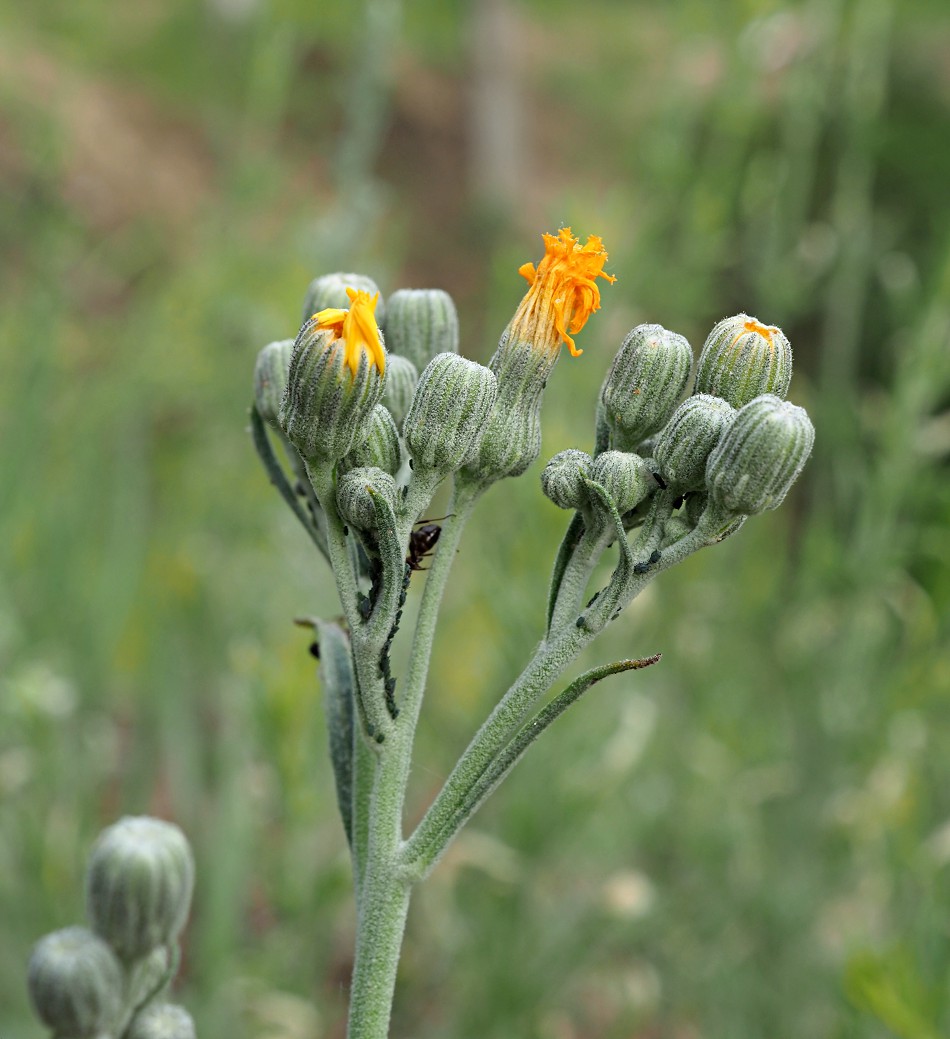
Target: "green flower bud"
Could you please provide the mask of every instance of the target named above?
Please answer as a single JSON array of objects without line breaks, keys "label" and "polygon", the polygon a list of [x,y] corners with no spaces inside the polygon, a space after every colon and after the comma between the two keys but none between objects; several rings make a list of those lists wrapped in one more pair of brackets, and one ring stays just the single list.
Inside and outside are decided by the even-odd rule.
[{"label": "green flower bud", "polygon": [[714,504],[732,514],[752,515],[779,506],[810,455],[814,440],[814,428],[805,410],[769,394],[758,397],[739,409],[732,425],[710,455],[707,465],[707,484],[710,497]]},{"label": "green flower bud", "polygon": [[304,300],[301,319],[302,323],[306,323],[312,316],[321,311],[330,308],[348,309],[350,305],[346,289],[362,290],[371,297],[380,294],[380,298],[376,308],[376,319],[379,326],[384,323],[386,307],[381,297],[379,288],[375,281],[369,277],[361,274],[336,272],[315,278],[308,287]]},{"label": "green flower bud", "polygon": [[394,475],[398,472],[402,460],[400,439],[393,417],[384,405],[378,404],[372,411],[359,440],[340,464],[342,471],[358,467],[376,467]]},{"label": "green flower bud", "polygon": [[648,464],[638,455],[611,450],[602,453],[594,460],[591,478],[603,486],[621,515],[632,509],[657,489],[658,485]]},{"label": "green flower bud", "polygon": [[720,321],[713,329],[704,344],[698,363],[695,392],[720,396],[738,409],[762,394],[773,394],[781,398],[786,397],[792,373],[792,352],[789,342],[780,329],[762,324],[744,313]]},{"label": "green flower bud", "polygon": [[380,399],[384,390],[385,353],[373,313],[376,301],[361,292],[353,292],[350,310],[323,309],[302,327],[295,341],[289,371],[287,389],[281,404],[280,423],[289,440],[308,461],[319,465],[337,461],[350,451]]},{"label": "green flower bud", "polygon": [[627,334],[605,380],[601,394],[606,420],[612,435],[612,447],[632,450],[642,441],[663,427],[676,407],[689,379],[693,360],[691,348],[686,339],[658,325],[644,324],[636,327]]},{"label": "green flower bud", "polygon": [[280,405],[287,386],[289,367],[294,344],[293,340],[271,342],[261,350],[256,361],[254,375],[254,390],[256,406],[262,418],[272,426],[276,426],[280,409]]},{"label": "green flower bud", "polygon": [[125,1039],[196,1039],[195,1025],[189,1013],[181,1006],[162,1002],[149,1004],[137,1014],[125,1034]]},{"label": "green flower bud", "polygon": [[415,467],[446,473],[459,469],[478,451],[489,415],[496,398],[496,378],[490,369],[453,353],[442,353],[431,360],[422,372],[410,410],[404,422],[403,431]]},{"label": "green flower bud", "polygon": [[436,289],[402,289],[393,293],[388,302],[385,328],[390,350],[412,362],[420,372],[438,353],[458,353],[459,326],[455,305],[449,293]]},{"label": "green flower bud", "polygon": [[418,372],[414,364],[402,356],[390,353],[387,357],[387,372],[383,398],[383,402],[389,410],[398,428],[402,427],[403,422],[410,408],[419,377]]},{"label": "green flower bud", "polygon": [[337,488],[337,506],[344,521],[361,530],[373,530],[376,526],[376,514],[372,493],[386,499],[394,509],[397,501],[397,492],[395,482],[391,475],[376,467],[362,467],[350,470],[340,478]]},{"label": "green flower bud", "polygon": [[110,943],[123,960],[137,959],[160,945],[172,943],[182,930],[189,911],[194,879],[194,863],[190,847],[182,831],[173,824],[151,817],[125,817],[101,833],[92,850],[86,876],[87,914],[96,932]]},{"label": "green flower bud", "polygon": [[108,1032],[120,1014],[123,997],[123,977],[121,965],[109,945],[84,927],[70,927],[47,935],[36,944],[30,960],[28,971],[28,985],[34,1008],[39,1018],[58,1035],[75,1039],[92,1039]]},{"label": "green flower bud", "polygon": [[568,449],[553,456],[542,471],[541,482],[543,493],[560,508],[577,510],[586,507],[589,501],[584,479],[590,477],[593,460],[588,453],[575,449]]},{"label": "green flower bud", "polygon": [[477,458],[469,466],[473,479],[490,482],[508,476],[519,476],[537,459],[541,449],[540,413],[546,381],[558,358],[558,353],[533,348],[529,342],[512,340],[507,328],[489,365],[497,380],[498,391],[494,406],[489,415]]},{"label": "green flower bud", "polygon": [[654,454],[664,481],[677,492],[698,491],[705,487],[706,465],[709,455],[734,420],[736,412],[730,404],[720,398],[704,394],[699,394],[688,398],[679,406],[668,423],[658,435],[654,447]]}]

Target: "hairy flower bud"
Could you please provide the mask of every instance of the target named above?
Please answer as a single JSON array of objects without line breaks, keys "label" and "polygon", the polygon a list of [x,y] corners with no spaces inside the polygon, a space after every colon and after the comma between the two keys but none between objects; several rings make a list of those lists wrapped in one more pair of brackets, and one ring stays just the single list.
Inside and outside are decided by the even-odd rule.
[{"label": "hairy flower bud", "polygon": [[337,488],[337,506],[344,521],[361,530],[373,530],[376,526],[376,514],[373,495],[383,498],[395,509],[397,494],[395,482],[391,475],[376,467],[362,467],[350,470],[340,478]]},{"label": "hairy flower bud", "polygon": [[553,456],[547,464],[541,474],[541,482],[543,493],[561,509],[581,509],[588,504],[588,495],[584,482],[585,478],[590,478],[593,460],[588,453],[576,449],[567,449]]},{"label": "hairy flower bud", "polygon": [[259,352],[254,369],[254,391],[256,407],[262,418],[272,426],[277,426],[280,405],[287,386],[289,368],[294,344],[293,340],[271,342]]},{"label": "hairy flower bud", "polygon": [[733,514],[751,515],[779,506],[810,455],[814,440],[814,429],[806,411],[769,394],[758,397],[739,409],[732,425],[710,455],[707,465],[707,485],[711,500],[719,507]]},{"label": "hairy flower bud", "polygon": [[788,340],[778,327],[764,325],[744,313],[720,321],[713,329],[704,344],[698,363],[695,392],[720,396],[738,409],[762,394],[773,394],[784,399],[787,393],[792,373],[792,351]]},{"label": "hairy flower bud", "polygon": [[377,322],[382,325],[384,321],[386,308],[380,294],[380,289],[374,280],[367,276],[355,273],[336,272],[317,277],[309,285],[304,299],[301,320],[305,324],[315,313],[331,308],[348,309],[350,305],[347,290],[350,289],[365,292],[369,297],[380,296],[375,313]]},{"label": "hairy flower bud", "polygon": [[654,454],[664,481],[677,492],[697,491],[705,488],[705,474],[708,457],[735,418],[735,408],[720,398],[705,394],[699,394],[688,398],[680,405],[656,439]]},{"label": "hairy flower bud", "polygon": [[663,427],[674,410],[687,384],[692,367],[692,351],[686,339],[658,325],[645,324],[636,327],[627,334],[612,364],[602,389],[601,397],[604,408],[604,416],[612,434],[611,443],[615,448],[632,450],[642,441]]},{"label": "hairy flower bud", "polygon": [[196,1039],[195,1025],[190,1015],[183,1007],[173,1004],[161,1002],[154,1002],[149,1004],[136,1015],[125,1035],[125,1039]]},{"label": "hairy flower bud", "polygon": [[419,377],[418,371],[413,363],[400,355],[390,353],[387,357],[387,370],[383,401],[392,415],[397,427],[401,428],[410,408]]},{"label": "hairy flower bud", "polygon": [[459,469],[478,451],[488,416],[496,399],[496,378],[489,369],[454,353],[442,353],[431,360],[422,372],[410,410],[405,420],[403,430],[414,465],[420,468],[446,473]]},{"label": "hairy flower bud", "polygon": [[459,334],[458,318],[454,302],[448,293],[437,289],[401,289],[393,293],[388,302],[385,328],[390,350],[412,362],[420,372],[437,355],[443,353],[457,353]]},{"label": "hairy flower bud", "polygon": [[398,472],[402,460],[399,436],[393,417],[384,405],[379,404],[373,409],[358,441],[341,463],[342,470],[358,467],[376,467],[394,475]]},{"label": "hairy flower bud", "polygon": [[58,1035],[75,1039],[95,1039],[107,1032],[119,1016],[123,995],[123,978],[121,965],[109,945],[84,927],[70,927],[47,935],[37,943],[31,956],[28,972],[28,986],[35,1011],[42,1021]]},{"label": "hairy flower bud", "polygon": [[350,310],[327,309],[319,312],[303,325],[295,341],[288,377],[287,389],[281,404],[280,423],[289,440],[308,461],[318,464],[337,461],[349,452],[384,391],[385,354],[380,333],[373,316],[377,300],[350,289]]},{"label": "hairy flower bud", "polygon": [[143,956],[158,946],[174,941],[183,927],[189,911],[194,879],[194,863],[190,847],[182,831],[171,823],[148,817],[125,817],[101,833],[92,850],[86,876],[87,913],[95,931],[108,941],[123,960],[130,960]]},{"label": "hairy flower bud", "polygon": [[603,486],[614,503],[619,513],[623,514],[636,506],[657,488],[657,483],[649,466],[639,455],[610,450],[602,453],[594,460],[591,477]]}]

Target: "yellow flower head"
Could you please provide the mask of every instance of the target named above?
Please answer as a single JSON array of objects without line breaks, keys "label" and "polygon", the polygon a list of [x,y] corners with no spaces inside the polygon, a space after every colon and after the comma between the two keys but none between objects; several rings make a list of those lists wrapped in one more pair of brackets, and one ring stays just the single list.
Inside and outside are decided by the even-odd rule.
[{"label": "yellow flower head", "polygon": [[528,261],[518,269],[531,286],[518,308],[510,326],[510,337],[530,342],[536,347],[556,353],[564,342],[574,357],[583,353],[576,347],[572,337],[582,329],[588,319],[600,306],[600,291],[595,279],[601,277],[612,284],[616,279],[602,271],[608,255],[599,236],[591,235],[584,246],[574,237],[570,228],[561,228],[556,236],[544,233],[545,255],[537,266]]},{"label": "yellow flower head", "polygon": [[328,308],[313,315],[311,320],[315,322],[314,330],[330,330],[333,334],[332,342],[342,339],[345,351],[345,361],[355,378],[358,371],[361,358],[364,352],[368,355],[369,363],[375,365],[382,375],[385,370],[385,351],[382,345],[379,329],[375,319],[375,309],[379,299],[379,292],[372,296],[366,291],[347,288],[346,292],[351,302],[350,309]]}]

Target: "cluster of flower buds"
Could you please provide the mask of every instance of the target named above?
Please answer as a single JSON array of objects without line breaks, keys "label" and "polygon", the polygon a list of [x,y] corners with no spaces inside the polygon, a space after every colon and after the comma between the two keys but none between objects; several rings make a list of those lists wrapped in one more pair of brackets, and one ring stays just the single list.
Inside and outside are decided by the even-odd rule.
[{"label": "cluster of flower buds", "polygon": [[195,1027],[186,1010],[163,1000],[163,995],[177,968],[178,939],[188,916],[194,880],[194,864],[190,846],[178,826],[149,817],[127,817],[102,832],[94,846],[86,872],[86,904],[89,927],[73,926],[49,934],[38,942],[30,959],[28,981],[35,1012],[57,1039],[195,1039]]},{"label": "cluster of flower buds", "polygon": [[805,410],[784,400],[792,373],[792,349],[781,331],[742,314],[720,321],[708,336],[699,358],[693,394],[680,402],[692,374],[692,351],[686,339],[657,325],[640,325],[626,336],[602,387],[598,411],[597,452],[594,458],[569,450],[552,459],[541,478],[545,494],[560,507],[584,511],[593,507],[583,481],[592,479],[601,484],[630,523],[643,519],[642,502],[664,489],[673,502],[663,541],[667,545],[693,530],[704,515],[722,536],[735,530],[744,517],[778,507],[802,469],[812,449],[815,431]]}]

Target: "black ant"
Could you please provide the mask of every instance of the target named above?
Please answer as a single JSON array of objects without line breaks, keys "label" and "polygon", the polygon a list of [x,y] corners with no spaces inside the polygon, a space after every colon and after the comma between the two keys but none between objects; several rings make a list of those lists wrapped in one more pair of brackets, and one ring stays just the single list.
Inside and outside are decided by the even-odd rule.
[{"label": "black ant", "polygon": [[[421,525],[418,530],[413,530],[410,535],[406,562],[410,571],[420,571],[428,568],[421,566],[421,561],[432,553],[441,535],[441,526],[435,521],[421,520],[416,523]],[[435,519],[443,520],[450,517],[444,516]]]}]

